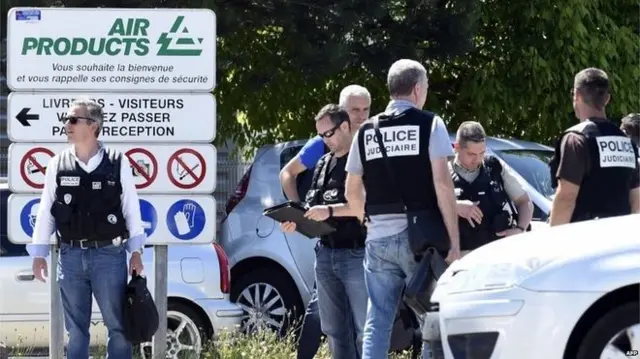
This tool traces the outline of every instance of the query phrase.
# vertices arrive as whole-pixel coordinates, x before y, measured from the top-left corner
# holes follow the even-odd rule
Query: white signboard
[[[174,91],[212,91],[216,84],[216,16],[211,9],[67,8],[13,8],[9,10],[7,28],[7,84],[13,91],[28,90]]]
[[[67,142],[66,128],[62,121],[74,99],[83,98],[91,98],[103,107],[104,116],[100,139],[106,141],[139,143],[144,142],[164,143],[175,142],[198,142],[209,143],[214,140],[216,133],[216,101],[212,94],[150,94],[128,93],[92,93],[88,95],[81,93],[29,93],[11,92],[8,97],[8,138],[14,142]]]
[[[137,145],[104,143],[108,147],[118,150],[125,154],[131,164],[131,172],[138,192],[166,194],[175,193],[204,193],[209,194],[215,191],[216,184],[217,162],[217,153],[214,145],[204,144],[186,144],[164,145],[143,144]],[[69,147],[67,144],[44,144],[14,143],[9,146],[8,155],[8,179],[9,187],[12,192],[35,193],[42,191],[48,163],[51,158]]]
[[[140,204],[143,226],[148,238],[145,244],[205,244],[214,241],[216,233],[216,206],[215,199],[208,195],[140,195]],[[18,244],[30,243],[36,221],[40,195],[36,194],[10,194],[8,201],[8,226],[7,231],[10,242]],[[54,244],[56,239],[52,234],[51,240]]]

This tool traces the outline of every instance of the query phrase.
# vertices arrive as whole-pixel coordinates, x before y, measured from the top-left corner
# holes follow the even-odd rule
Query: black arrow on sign
[[[16,115],[16,119],[25,127],[30,126],[29,120],[39,120],[39,115],[37,114],[28,114],[31,108],[24,108]]]

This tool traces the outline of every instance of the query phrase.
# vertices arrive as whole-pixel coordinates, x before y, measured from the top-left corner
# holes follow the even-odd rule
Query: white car
[[[439,303],[439,327],[445,358],[450,359],[468,358],[497,359],[612,359],[637,357],[640,349],[640,237],[638,230],[640,215],[636,214],[545,228],[496,241],[480,248],[451,265],[440,279],[431,301]]]
[[[168,255],[168,351],[167,358],[181,358],[191,353],[198,358],[205,340],[224,329],[237,330],[240,326],[243,311],[229,300],[230,284],[230,273],[227,256],[219,245],[215,243],[204,245],[169,246]],[[7,347],[22,352],[26,350],[38,352],[48,350],[49,340],[49,314],[50,302],[49,285],[35,280],[31,269],[32,263],[24,245],[12,244],[7,237],[7,200],[10,193],[5,179],[0,184],[0,278],[0,342],[4,342]],[[99,309],[94,299],[93,303],[92,324],[90,331],[92,346],[106,346],[107,332],[103,325]],[[149,290],[154,292],[153,248],[148,245],[143,254],[144,272]],[[151,342],[142,345],[146,357],[150,357]]]

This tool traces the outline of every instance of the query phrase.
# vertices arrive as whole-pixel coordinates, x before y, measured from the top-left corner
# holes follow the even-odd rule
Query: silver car
[[[262,215],[263,209],[286,201],[279,180],[279,173],[283,166],[297,154],[306,141],[301,140],[264,146],[257,151],[254,161],[242,178],[226,206],[226,216],[221,222],[220,243],[229,257],[231,268],[231,299],[244,308],[243,330],[250,331],[265,325],[279,332],[285,332],[291,321],[304,313],[304,309],[310,298],[314,283],[314,268],[315,254],[313,249],[317,239],[310,239],[296,232],[288,234],[282,232],[277,222]],[[518,140],[509,140],[489,137],[487,141],[488,152],[498,156],[519,174],[519,178],[534,204],[534,220],[531,227],[545,226],[551,206],[550,198],[553,192],[547,164],[553,154],[553,149],[540,144]],[[307,192],[313,170],[307,170],[298,177],[298,192],[302,195]],[[456,136],[451,135],[452,144]]]
[[[225,329],[233,331],[239,329],[243,312],[238,306],[229,300],[230,283],[228,259],[221,246],[216,243],[203,245],[168,246],[168,305],[167,358],[200,357],[205,340]],[[0,266],[0,341],[12,350],[21,353],[27,351],[31,354],[46,352],[49,344],[49,306],[50,298],[49,285],[36,281],[32,269],[32,261],[27,252],[24,244],[14,244],[9,241],[7,235],[7,201],[10,194],[6,179],[1,179],[0,184]],[[103,323],[99,309],[94,299],[90,330],[92,347],[106,346],[107,331]],[[154,293],[153,248],[148,245],[142,256],[149,290]],[[151,343],[144,343],[141,348],[144,358],[151,357]]]

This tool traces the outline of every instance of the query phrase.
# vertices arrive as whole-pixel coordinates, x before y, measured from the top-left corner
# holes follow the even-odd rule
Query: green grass
[[[257,333],[249,335],[227,332],[219,333],[215,339],[204,345],[204,348],[199,358],[206,359],[296,359],[296,349],[297,345],[295,336],[292,332],[280,338],[272,331],[266,330]],[[8,348],[11,354],[15,356],[24,355],[32,355],[34,350],[22,344],[13,348]],[[325,340],[321,347],[314,359],[332,359]],[[410,352],[405,352],[401,353],[389,355],[393,359],[408,359],[411,357]],[[97,348],[92,355],[94,359],[104,359],[104,348]],[[194,359],[194,356],[184,356],[179,359]]]

